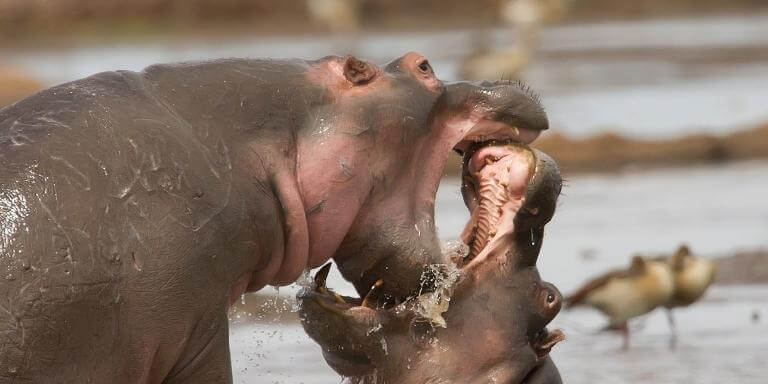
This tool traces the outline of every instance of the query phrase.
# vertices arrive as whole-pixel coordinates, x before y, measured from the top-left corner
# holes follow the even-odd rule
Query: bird
[[[674,279],[674,289],[673,293],[667,302],[663,305],[666,311],[669,324],[672,335],[670,341],[670,347],[675,348],[677,341],[677,334],[675,322],[673,314],[673,309],[677,307],[686,307],[698,301],[704,294],[710,285],[715,281],[716,271],[715,263],[711,260],[695,256],[691,251],[687,244],[681,244],[673,254],[667,257],[662,257],[657,259],[668,263],[672,271]]]
[[[590,306],[600,311],[609,318],[609,323],[606,329],[617,330],[621,331],[623,338],[623,350],[629,349],[629,336],[628,320],[648,313],[660,306],[667,304],[674,293],[674,278],[669,264],[664,261],[648,259],[636,254],[632,258],[631,265],[627,268],[610,271],[589,281],[565,299],[566,309],[581,305]]]

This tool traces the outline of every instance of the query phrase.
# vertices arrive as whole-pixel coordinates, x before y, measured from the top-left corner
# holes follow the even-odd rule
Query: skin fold
[[[299,294],[301,320],[305,330],[322,348],[326,361],[351,384],[394,383],[402,384],[495,383],[561,384],[559,372],[549,356],[550,349],[565,337],[560,330],[548,331],[545,326],[559,313],[562,301],[561,294],[553,285],[542,281],[536,267],[545,225],[553,216],[562,182],[557,166],[546,154],[514,144],[501,151],[503,158],[489,161],[481,170],[468,172],[474,164],[500,152],[478,150],[465,156],[465,176],[474,180],[464,191],[473,217],[468,226],[472,227],[485,218],[475,218],[486,209],[486,198],[504,201],[497,205],[505,209],[492,226],[496,231],[481,251],[473,255],[470,247],[467,255],[447,255],[443,261],[451,278],[446,278],[432,290],[393,306],[382,301],[376,286],[362,299],[338,296],[324,285],[328,266],[319,272],[312,287],[303,289]],[[506,189],[485,194],[482,188],[490,178],[496,178]],[[439,302],[439,316],[423,307],[425,302]]]
[[[434,222],[434,197],[449,152],[488,138],[532,140],[547,126],[544,112],[529,91],[517,84],[445,84],[436,78],[426,58],[411,52],[382,67],[355,58],[331,56],[316,60],[233,59],[153,65],[140,72],[107,72],[53,87],[0,110],[0,368],[0,383],[68,382],[155,383],[231,383],[226,309],[242,293],[293,282],[304,269],[335,259],[345,277],[359,287],[370,287],[370,279],[387,278],[382,291],[390,297],[403,297],[418,290],[422,266],[442,260]]]

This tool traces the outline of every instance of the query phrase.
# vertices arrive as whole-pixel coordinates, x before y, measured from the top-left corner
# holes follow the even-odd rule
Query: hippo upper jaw
[[[478,83],[460,82],[446,86],[446,107],[453,111],[452,118],[446,121],[447,131],[457,135],[453,140],[453,148],[462,155],[475,143],[491,140],[504,141],[513,141],[529,145],[545,130],[549,128],[548,118],[538,97],[528,86],[520,82],[499,82]]]

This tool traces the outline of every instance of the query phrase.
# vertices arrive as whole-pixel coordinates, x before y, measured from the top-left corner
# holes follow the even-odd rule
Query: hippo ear
[[[344,66],[344,74],[346,79],[354,85],[362,85],[368,83],[375,77],[377,72],[374,66],[364,61],[358,59],[352,56],[346,58]]]

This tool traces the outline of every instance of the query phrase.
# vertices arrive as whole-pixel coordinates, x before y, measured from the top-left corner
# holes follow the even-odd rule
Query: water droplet
[[[5,279],[10,281],[15,280],[15,276],[11,273],[7,274],[9,275],[6,275]]]

